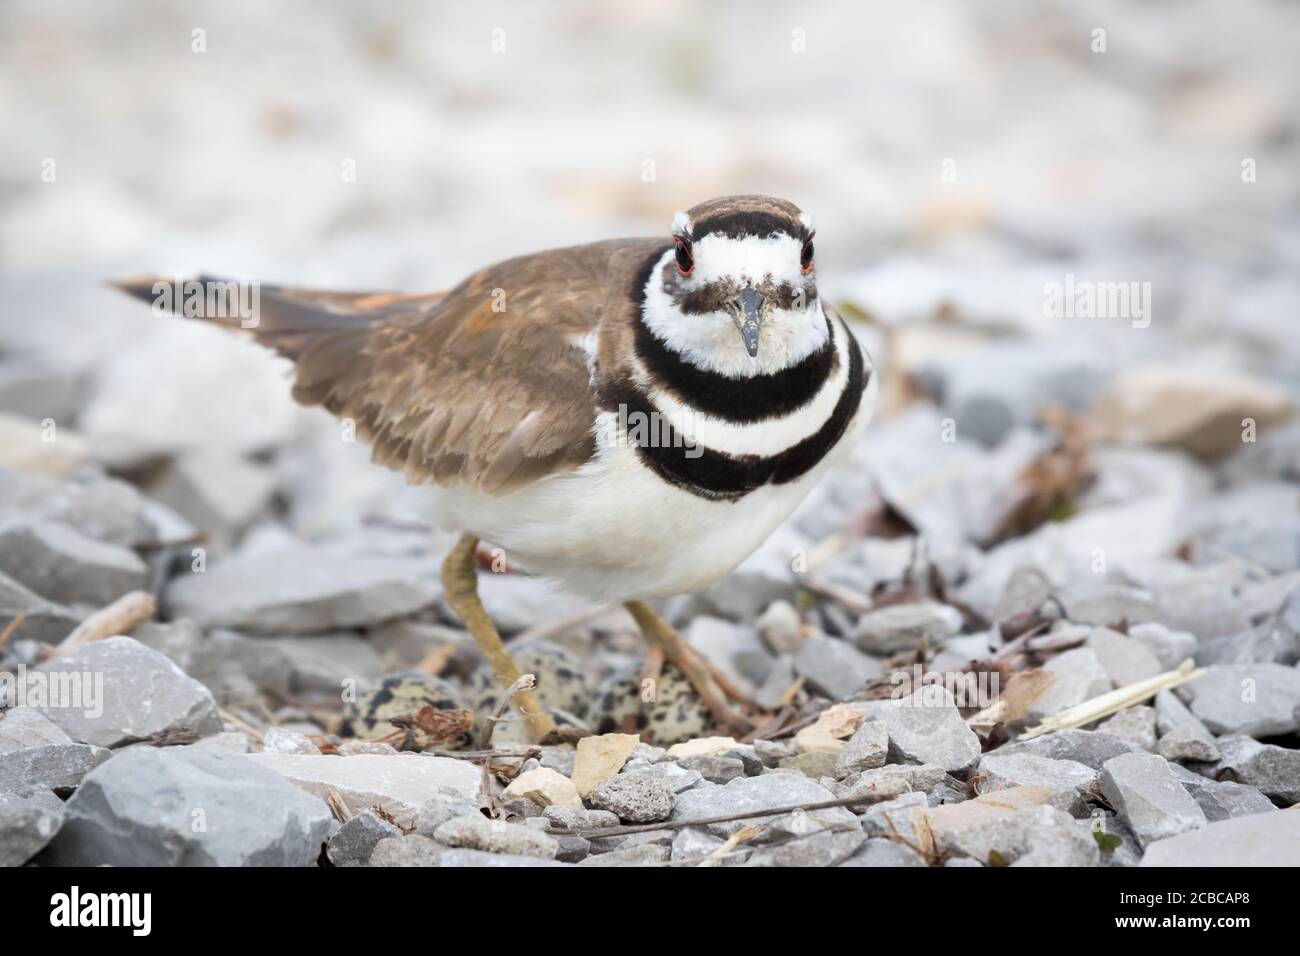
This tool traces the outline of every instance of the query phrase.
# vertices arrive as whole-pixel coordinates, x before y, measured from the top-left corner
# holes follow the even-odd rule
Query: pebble
[[[1219,759],[1220,752],[1213,736],[1206,727],[1182,702],[1171,690],[1161,690],[1155,697],[1156,727],[1159,736],[1157,751],[1169,761],[1213,761]]]
[[[48,600],[39,595],[4,573],[0,571],[0,627],[6,627],[21,614],[22,618],[14,632],[12,640],[24,639],[55,645],[73,631],[85,615],[75,610]]]
[[[554,770],[542,766],[517,775],[503,791],[504,796],[526,798],[541,807],[556,805],[581,806],[582,800],[573,781]]]
[[[1260,813],[1211,823],[1202,828],[1157,841],[1148,847],[1140,865],[1144,867],[1179,867],[1194,870],[1217,870],[1227,867],[1300,867],[1300,813],[1280,811],[1271,813]]]
[[[39,710],[31,707],[16,707],[0,712],[0,765],[0,792],[24,791],[35,788],[66,792],[78,785],[86,774],[110,757],[110,750],[76,742]]]
[[[210,563],[204,573],[187,573],[170,580],[164,600],[171,617],[189,617],[206,627],[228,627],[242,632],[267,634],[323,632],[372,625],[419,611],[437,601],[440,589],[426,574],[410,562],[356,555],[339,555],[298,542],[286,542],[282,545],[233,554]]]
[[[57,603],[90,606],[96,609],[111,603],[123,595],[146,587],[148,568],[135,552],[125,546],[98,541],[62,524],[43,520],[11,519],[0,525],[0,571],[47,600]]]
[[[547,835],[527,826],[489,819],[481,814],[474,813],[453,818],[436,827],[433,836],[437,842],[450,847],[461,847],[495,853],[551,859],[555,858],[558,848],[556,841]]]
[[[788,601],[778,600],[772,602],[757,620],[756,625],[760,637],[769,650],[775,655],[788,654],[797,651],[803,642],[802,623],[799,613]]]
[[[980,761],[978,790],[983,793],[1023,786],[1043,786],[1051,792],[1051,805],[1076,817],[1084,817],[1088,811],[1088,794],[1098,778],[1098,771],[1075,761],[1045,758],[1026,753],[1003,756],[996,751],[987,755]]]
[[[671,847],[663,844],[644,843],[617,849],[598,855],[591,855],[580,862],[578,866],[601,867],[639,867],[658,866],[668,862],[671,858]]]
[[[589,801],[593,807],[614,813],[622,820],[629,823],[649,823],[668,819],[673,813],[676,796],[671,785],[659,775],[645,771],[615,775],[602,781],[590,792]]]
[[[1217,735],[1234,734],[1262,737],[1289,734],[1300,728],[1297,710],[1300,705],[1300,669],[1273,663],[1210,666],[1203,676],[1177,688],[1176,693],[1211,732]]]
[[[320,748],[305,735],[280,727],[271,727],[265,732],[263,740],[263,748],[266,752],[275,753],[310,754],[321,754]]]
[[[1140,705],[1127,708],[1098,723],[1096,730],[1107,733],[1128,741],[1145,750],[1151,751],[1156,748],[1156,717],[1155,708],[1148,706]]]
[[[876,654],[889,654],[916,647],[923,642],[931,646],[938,645],[961,630],[963,622],[961,614],[955,608],[931,602],[909,604],[895,604],[867,612],[858,620],[853,637],[854,641],[861,650]]]
[[[607,810],[592,810],[581,806],[553,805],[543,809],[543,817],[554,826],[570,829],[585,829],[618,826],[620,821],[617,815]]]
[[[836,756],[834,774],[838,780],[866,770],[879,768],[885,764],[889,746],[889,735],[885,722],[877,719],[866,719],[861,722],[841,751]]]
[[[838,796],[873,797],[881,801],[894,799],[904,794],[916,791],[925,793],[942,784],[946,773],[943,767],[930,765],[887,765],[877,769],[864,771],[856,777],[851,777],[842,782],[844,791]]]
[[[1100,791],[1144,848],[1155,842],[1205,825],[1205,814],[1176,778],[1167,761],[1158,755],[1133,753],[1116,756],[1104,764],[1099,781]]]
[[[369,867],[430,867],[439,865],[439,860],[450,850],[429,837],[418,833],[384,837],[377,842],[369,859]],[[498,859],[488,853],[483,855],[490,859]]]
[[[1129,626],[1129,638],[1145,646],[1155,657],[1162,671],[1174,669],[1184,660],[1195,657],[1198,645],[1196,636],[1186,631],[1177,631],[1155,622],[1148,622]]]
[[[576,745],[572,777],[572,781],[580,797],[586,799],[601,781],[613,776],[621,770],[631,754],[640,744],[640,736],[633,734],[610,733],[581,738]]]
[[[1113,689],[1113,682],[1095,651],[1092,647],[1083,646],[1066,651],[1054,657],[1044,665],[1044,669],[1053,674],[1055,682],[1032,706],[1029,712],[1030,721],[1035,722]]]
[[[981,749],[979,738],[967,725],[956,706],[953,694],[941,685],[928,685],[920,688],[910,696],[885,703],[874,711],[874,717],[884,724],[887,733],[890,758],[901,762],[934,765],[951,772],[962,771],[972,766],[980,757]]]
[[[438,786],[432,795],[416,810],[415,831],[423,835],[432,837],[437,828],[450,819],[473,814],[478,812],[479,798],[477,794],[468,794],[463,786],[457,787]]]
[[[1002,756],[1018,753],[1030,753],[1041,757],[1074,761],[1099,771],[1107,760],[1125,753],[1139,752],[1139,748],[1131,742],[1102,731],[1091,731],[1072,728],[1051,732],[1026,740],[1013,741],[992,752]]]
[[[372,810],[366,809],[346,821],[329,839],[326,851],[329,860],[336,866],[363,866],[367,865],[376,846],[383,839],[402,836],[402,832],[398,827],[382,819]]]
[[[1093,629],[1084,646],[1091,648],[1114,687],[1120,687],[1156,676],[1162,671],[1159,659],[1144,643],[1104,627]]]
[[[128,637],[118,636],[91,643],[36,667],[34,675],[44,675],[53,687],[57,681],[74,690],[68,700],[50,700],[42,711],[75,741],[110,748],[160,735],[202,737],[223,730],[214,697],[207,688],[184,673],[166,656]]]
[[[792,662],[794,673],[804,678],[807,687],[834,700],[841,700],[854,694],[868,682],[883,675],[883,667],[879,661],[863,653],[846,641],[819,633],[812,633],[798,650]]]
[[[428,800],[448,788],[469,800],[476,800],[481,777],[480,769],[472,763],[451,758],[409,754],[390,756],[364,754],[346,757],[327,755],[256,753],[238,758],[275,772],[308,793],[324,798],[331,790],[335,791],[349,810],[355,813],[372,806],[380,806],[404,828],[414,825],[417,813]]]
[[[679,794],[671,817],[673,821],[684,821],[833,800],[836,796],[824,787],[804,776],[793,773],[774,772],[755,777],[744,777],[733,780],[724,786],[702,786]],[[707,831],[724,838],[747,825],[760,822],[772,830],[789,830],[792,825],[790,814],[766,817],[707,824]],[[842,806],[816,812],[818,819],[823,825],[856,822],[856,817]]]
[[[1215,767],[1215,775],[1220,779],[1228,778],[1251,786],[1284,805],[1289,806],[1300,802],[1300,751],[1258,741],[1248,736],[1233,735],[1219,738],[1220,759]]]
[[[838,865],[842,867],[924,867],[929,865],[925,859],[913,849],[893,840],[881,838],[867,839],[850,858]]]
[[[0,868],[21,866],[35,856],[53,839],[63,822],[63,806],[56,800],[52,804],[39,798],[0,791]]]
[[[277,774],[254,763],[252,757],[200,752],[183,747],[140,747],[121,752],[88,774],[66,805],[65,823],[47,852],[53,865],[92,866],[307,866],[316,862],[330,828],[331,815],[323,799],[301,792]]]
[[[724,784],[733,779],[747,775],[745,765],[742,760],[717,754],[711,754],[682,758],[676,763],[685,770],[699,772],[705,781],[718,784]]]

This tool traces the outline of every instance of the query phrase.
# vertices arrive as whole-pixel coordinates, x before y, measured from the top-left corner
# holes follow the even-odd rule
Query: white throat
[[[683,314],[664,290],[660,277],[664,267],[673,257],[673,250],[668,250],[652,270],[645,291],[644,319],[648,328],[671,349],[692,365],[732,378],[742,378],[775,372],[797,363],[822,347],[828,339],[828,328],[819,300],[814,298],[802,309],[773,309],[763,324],[758,357],[750,357],[730,315],[724,311],[694,315]]]

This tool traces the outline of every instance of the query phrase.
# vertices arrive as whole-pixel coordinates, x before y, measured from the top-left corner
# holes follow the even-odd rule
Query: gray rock
[[[825,867],[835,865],[852,857],[865,841],[866,836],[860,827],[849,823],[821,827],[815,822],[820,812],[808,813],[809,822],[805,833],[796,833],[793,838],[772,845],[755,847],[744,865],[748,867]]]
[[[745,764],[739,759],[715,754],[686,757],[677,761],[678,766],[689,771],[698,771],[705,780],[713,783],[724,784],[731,780],[745,775]]]
[[[798,650],[803,641],[802,632],[802,624],[798,611],[788,601],[778,600],[771,603],[759,618],[756,623],[760,637],[772,653],[778,655],[793,653]]]
[[[966,724],[955,704],[953,694],[941,685],[927,685],[905,698],[888,701],[875,710],[873,716],[886,726],[890,759],[918,764],[932,764],[951,772],[961,771],[973,765],[980,757],[981,749],[978,737]]]
[[[845,746],[836,757],[834,774],[837,778],[841,779],[866,770],[882,767],[885,763],[888,752],[889,740],[887,727],[883,721],[876,719],[865,719],[859,725]]]
[[[18,707],[0,712],[0,792],[24,791],[32,788],[67,791],[78,785],[85,775],[109,758],[110,753],[107,749],[74,742],[67,734],[40,711],[31,707]]]
[[[439,865],[439,861],[443,856],[452,851],[428,837],[420,834],[410,834],[402,836],[392,836],[383,838],[375,845],[369,860],[369,867],[430,867]],[[488,858],[494,855],[482,854]]]
[[[1154,708],[1142,704],[1121,710],[1098,724],[1097,728],[1099,732],[1109,733],[1122,739],[1126,740],[1147,751],[1155,750],[1156,744],[1156,714]]]
[[[700,787],[680,794],[671,815],[674,821],[687,821],[725,815],[767,810],[834,799],[834,794],[801,774],[774,772],[755,777],[738,778],[723,786]],[[792,814],[708,824],[707,831],[725,837],[757,820],[763,822],[772,833],[792,831],[800,825],[792,821]],[[815,812],[819,822],[823,825],[854,822],[856,818],[850,811],[839,807]]]
[[[1207,823],[1204,813],[1179,782],[1165,759],[1155,754],[1135,754],[1120,755],[1106,762],[1102,769],[1099,785],[1102,793],[1144,848],[1156,841],[1203,826]]]
[[[543,809],[543,817],[553,825],[570,829],[583,829],[616,826],[621,822],[616,814],[605,810],[591,810],[577,806],[552,805]]]
[[[961,615],[955,608],[931,602],[892,605],[867,612],[858,620],[853,638],[859,648],[869,653],[888,654],[918,646],[922,642],[933,646],[958,633],[964,624]]]
[[[171,459],[145,489],[150,497],[169,506],[197,528],[212,533],[235,532],[248,526],[264,512],[276,487],[276,478],[271,468],[223,451],[205,450]]]
[[[913,791],[902,795],[894,799],[868,806],[862,816],[861,821],[862,828],[868,837],[886,837],[905,840],[917,846],[917,835],[913,826],[914,811],[927,809],[928,801],[925,793]]]
[[[984,756],[979,765],[980,781],[978,788],[982,793],[1022,786],[1042,786],[1051,791],[1051,805],[1076,817],[1087,815],[1089,792],[1097,779],[1098,772],[1083,764],[1070,760],[1053,759],[1027,754],[1000,755],[997,751]]]
[[[62,824],[63,810],[56,799],[54,806],[39,798],[22,796],[14,793],[0,792],[0,868],[21,866],[43,849],[54,837]]]
[[[117,636],[94,642],[39,666],[35,673],[44,675],[52,687],[62,686],[67,693],[54,694],[42,710],[75,741],[110,748],[159,735],[190,735],[201,737],[223,730],[212,693],[202,685],[186,675],[170,659],[128,637]]]
[[[428,865],[444,868],[480,868],[484,867],[503,868],[513,868],[562,867],[570,865],[557,859],[547,859],[533,856],[486,852],[472,849],[452,849],[439,852]]]
[[[0,510],[5,518],[16,517],[53,522],[70,528],[91,539],[128,548],[157,535],[148,514],[150,502],[127,482],[94,473],[80,474],[69,480],[60,480],[8,469],[0,469]]]
[[[1219,739],[1221,757],[1214,771],[1219,779],[1229,778],[1256,788],[1266,795],[1286,805],[1300,803],[1300,751],[1258,741],[1246,736],[1234,735]]]
[[[1044,669],[1053,674],[1055,683],[1031,706],[1029,717],[1032,723],[1113,689],[1112,681],[1094,650],[1086,646],[1072,649],[1056,656],[1044,665]]]
[[[250,633],[309,633],[370,625],[415,612],[434,603],[440,592],[438,586],[416,566],[408,562],[354,555],[344,556],[297,543],[238,553],[211,563],[205,573],[184,575],[170,581],[165,600],[172,616],[189,616],[205,626],[229,627]]]
[[[846,779],[838,796],[873,797],[882,801],[891,800],[911,792],[927,793],[944,782],[946,771],[942,767],[930,765],[887,765],[877,769],[864,771],[856,777]]]
[[[1085,829],[1098,845],[1101,865],[1113,867],[1129,867],[1138,865],[1143,851],[1132,833],[1116,814],[1104,811],[1099,808],[1086,820],[1080,820],[1079,825]]]
[[[305,866],[316,862],[328,832],[332,815],[323,801],[301,791],[242,756],[197,752],[181,747],[158,748],[140,747],[124,751],[88,774],[66,805],[65,824],[48,851],[49,861],[57,865],[94,866]]]
[[[1161,690],[1155,697],[1156,727],[1160,736],[1157,748],[1159,754],[1172,761],[1213,761],[1219,759],[1220,753],[1213,736],[1199,719],[1169,690]]]
[[[684,828],[678,831],[672,842],[670,858],[673,863],[693,864],[699,862],[723,844],[724,840],[701,829],[691,828]],[[725,865],[732,861],[724,861]]]
[[[877,838],[866,840],[853,856],[838,865],[842,867],[924,867],[928,865],[924,858],[914,850],[904,844],[888,839]]]
[[[13,634],[13,640],[22,639],[54,644],[65,638],[80,622],[84,615],[62,605],[49,601],[7,575],[0,572],[0,629],[7,627],[20,614],[24,616]]]
[[[668,819],[673,812],[675,796],[672,786],[660,775],[647,770],[617,774],[602,781],[596,786],[589,799],[593,807],[615,813],[621,820],[633,823],[648,823]]]
[[[1178,688],[1176,693],[1211,732],[1217,735],[1242,734],[1258,737],[1288,734],[1300,729],[1296,709],[1300,704],[1300,670],[1273,663],[1210,666],[1205,675]]]
[[[1276,807],[1260,790],[1255,787],[1232,781],[1215,781],[1200,777],[1196,783],[1183,779],[1179,780],[1205,813],[1207,821],[1211,822],[1258,813],[1276,811]]]
[[[380,841],[387,838],[401,837],[402,830],[381,818],[371,810],[367,809],[347,820],[329,840],[326,851],[329,860],[336,866],[363,866],[368,864],[375,848]]]
[[[204,751],[237,754],[246,754],[254,752],[256,748],[256,741],[243,731],[231,731],[216,734],[202,739],[189,746],[193,749]],[[344,748],[339,747],[341,754]]]
[[[1185,631],[1175,631],[1159,623],[1149,622],[1130,626],[1129,637],[1147,647],[1158,661],[1162,671],[1176,668],[1184,660],[1195,657],[1198,645],[1195,635]]]
[[[321,754],[319,747],[303,734],[280,727],[271,727],[265,732],[263,740],[263,749],[267,752],[280,753]]]
[[[946,853],[969,857],[988,865],[1041,866],[1097,866],[1101,859],[1096,840],[1069,815],[1051,806],[1036,805],[1022,808],[1011,813],[991,814],[960,826],[944,825],[935,831]]]
[[[0,571],[50,601],[68,604],[84,604],[98,608],[108,604],[125,594],[146,587],[148,568],[130,548],[98,541],[64,525],[47,521],[18,519],[0,525]]]
[[[1200,666],[1264,663],[1293,664],[1300,653],[1300,638],[1293,632],[1269,619],[1256,626],[1204,640],[1198,646],[1196,661]]]
[[[590,856],[580,862],[579,866],[603,867],[626,866],[634,867],[657,866],[667,863],[671,857],[671,847],[665,844],[651,843],[642,843],[617,849],[603,854]]]
[[[1141,862],[1142,867],[1158,866],[1205,869],[1240,866],[1300,867],[1300,813],[1280,811],[1271,813],[1262,813],[1211,823],[1203,828],[1161,840],[1150,845]]]
[[[487,852],[550,859],[554,859],[558,849],[556,841],[547,835],[527,826],[489,819],[481,814],[473,813],[449,820],[437,827],[434,833],[434,839],[445,846],[469,848]]]
[[[1011,742],[992,752],[1000,756],[1006,756],[1018,753],[1028,753],[1053,759],[1074,761],[1099,771],[1106,761],[1122,754],[1140,752],[1139,748],[1131,742],[1100,731],[1089,731],[1078,729],[1066,729],[1052,732],[1030,739]]]
[[[130,636],[172,660],[185,674],[204,685],[223,704],[260,704],[266,690],[288,697],[297,692],[293,686],[292,667],[286,655],[271,643],[252,639],[232,631],[216,630],[205,632],[193,621],[183,619],[170,622],[146,622],[136,627]],[[337,695],[340,685],[335,684],[328,691]]]
[[[880,662],[863,654],[846,641],[815,632],[803,644],[795,656],[793,663],[795,673],[803,677],[810,688],[835,700],[847,698],[862,688],[866,682],[884,675]]]
[[[1158,675],[1162,670],[1159,660],[1144,643],[1103,627],[1098,627],[1092,632],[1085,645],[1093,650],[1114,687],[1120,687]]]
[[[477,813],[479,809],[478,797],[468,795],[465,788],[438,787],[432,795],[417,809],[415,821],[415,832],[432,838],[438,827],[452,819]]]
[[[445,794],[447,789],[476,803],[481,774],[478,767],[465,761],[436,756],[401,754],[395,756],[363,754],[351,756],[263,753],[250,754],[241,758],[272,770],[302,789],[323,799],[332,789],[353,814],[372,806],[382,807],[404,829],[414,825],[419,811],[432,798]]]

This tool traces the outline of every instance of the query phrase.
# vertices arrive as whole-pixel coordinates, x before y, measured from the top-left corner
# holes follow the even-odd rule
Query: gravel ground
[[[254,4],[45,3],[6,3],[0,27],[0,437],[0,865],[663,866],[1300,865],[1300,742],[1300,339],[1296,8],[1275,2],[1164,8],[1115,2],[1085,13],[1062,1],[973,12],[957,2],[753,11],[756,6],[614,5],[479,10],[325,7],[294,17]],[[667,602],[664,614],[771,718],[756,739],[720,737],[681,675],[665,670],[651,705],[641,701],[642,644],[624,611],[590,606],[517,573],[482,573],[484,602],[575,743],[527,749],[517,720],[496,724],[490,761],[465,760],[500,694],[442,596],[436,569],[452,536],[425,526],[420,490],[374,467],[328,416],[290,404],[285,364],[222,332],[154,319],[100,283],[123,272],[192,269],[335,287],[440,288],[482,262],[549,245],[664,229],[673,210],[715,193],[787,194],[817,215],[823,292],[844,307],[883,371],[881,410],[851,457],[747,563],[712,590]]]

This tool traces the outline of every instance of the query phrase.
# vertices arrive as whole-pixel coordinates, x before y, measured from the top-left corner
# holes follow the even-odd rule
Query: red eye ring
[[[676,267],[678,274],[688,278],[694,271],[694,262],[691,247],[687,241],[679,237],[675,239],[676,245],[675,254]]]
[[[801,250],[801,272],[806,275],[812,271],[814,262],[814,249],[812,237],[809,237],[805,242]]]

